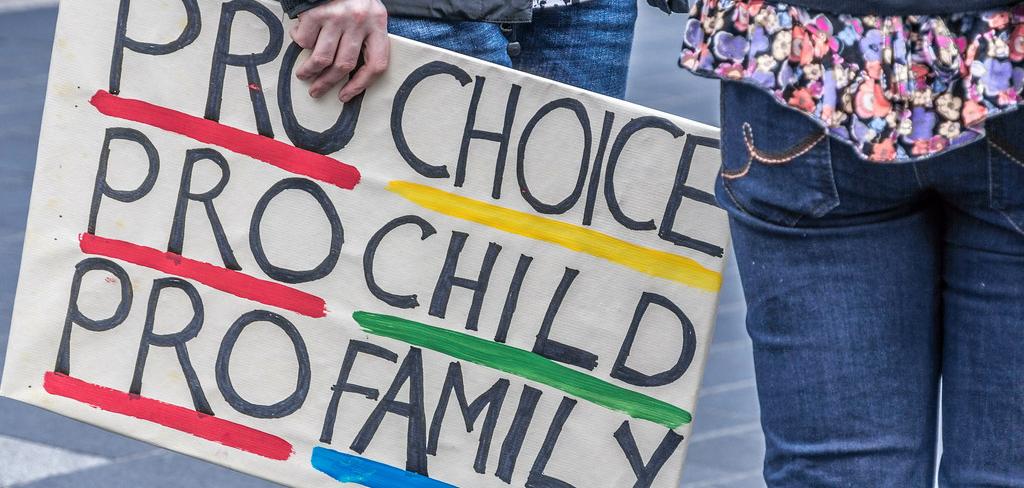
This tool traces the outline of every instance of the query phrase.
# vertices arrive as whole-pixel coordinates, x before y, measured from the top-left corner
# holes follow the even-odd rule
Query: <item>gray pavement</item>
[[[254,478],[120,436],[7,399],[0,399],[0,487],[50,488],[129,487],[248,487],[277,486]],[[56,12],[55,8],[26,8],[24,0],[0,0],[0,92],[6,95],[0,99],[0,351],[5,350],[17,276]],[[765,486],[759,473],[763,450],[750,352],[751,347],[743,326],[745,308],[734,266],[729,266],[721,299],[718,323],[707,367],[682,486],[689,488],[708,487],[748,488]],[[642,5],[633,57],[627,98],[640,104],[718,125],[717,83],[692,76],[674,67],[681,36],[681,16],[669,17]]]

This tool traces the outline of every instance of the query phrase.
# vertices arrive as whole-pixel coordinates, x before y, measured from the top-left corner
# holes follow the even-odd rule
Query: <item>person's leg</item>
[[[730,213],[735,256],[747,301],[747,327],[752,340],[762,424],[766,438],[765,479],[769,487],[926,487],[934,477],[939,360],[941,337],[938,294],[941,227],[937,201],[918,184],[913,165],[879,165],[860,161],[848,146],[829,137],[806,116],[776,104],[768,94],[747,85],[725,81],[722,88],[723,173],[718,182],[718,200]]]
[[[945,328],[943,354],[943,453],[940,468],[941,486],[970,487],[1024,487],[1024,280],[1024,140],[1024,113],[1016,113],[989,122],[988,144],[978,143],[969,158],[929,167],[925,176],[941,189],[949,202],[945,218],[947,225],[943,278],[946,285],[943,291]]]
[[[636,2],[625,0],[591,0],[582,4],[536,9],[531,24],[514,25],[512,29],[512,41],[520,43],[521,52],[512,57],[513,66],[517,69],[557,81],[618,98],[624,97],[636,15]]]
[[[388,21],[388,29],[390,33],[508,67],[512,66],[507,49],[508,41],[498,25],[484,22],[435,20],[431,19],[406,17],[391,17]]]

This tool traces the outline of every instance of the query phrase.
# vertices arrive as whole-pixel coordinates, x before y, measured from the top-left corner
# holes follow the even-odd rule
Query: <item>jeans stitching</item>
[[[1016,231],[1022,235],[1024,235],[1024,228],[1017,224],[1015,220],[1008,213],[1003,210],[997,210],[1010,224]]]
[[[791,149],[775,154],[768,154],[757,149],[752,129],[749,123],[744,122],[742,126],[744,143],[747,148],[749,156],[747,162],[740,170],[732,172],[721,171],[722,177],[730,180],[744,177],[748,174],[754,160],[770,165],[775,165],[788,163],[810,151],[827,136],[827,132],[823,132],[809,136],[795,145]]]
[[[993,161],[990,154],[989,161],[989,175],[990,203],[995,210],[1004,218],[1017,233],[1024,235],[1024,229],[1021,225],[1017,223],[1016,219],[1002,208],[1003,205],[1001,201],[1002,193],[999,186],[1001,182],[995,179],[993,173]],[[1017,158],[1004,148],[1002,143],[993,141],[991,133],[987,139],[987,141],[990,147],[995,149],[1019,166],[1024,167],[1024,162]]]
[[[751,216],[757,217],[741,204],[727,183],[729,181],[741,178],[748,175],[754,160],[770,165],[778,165],[788,163],[805,154],[822,142],[829,134],[824,131],[818,134],[813,134],[796,144],[789,150],[774,154],[766,154],[756,148],[752,128],[749,123],[744,122],[742,126],[744,141],[749,155],[747,161],[741,169],[728,173],[724,167],[718,174],[725,180],[722,185],[733,204],[744,213]],[[809,215],[813,215],[838,204],[831,201],[825,201],[810,210]],[[788,227],[795,227],[807,214],[796,215],[792,223],[787,224]],[[837,193],[834,180],[831,184],[833,191]]]
[[[796,226],[805,215],[799,215],[791,224],[787,223],[775,222],[768,220],[753,213],[741,204],[728,185],[723,184],[722,186],[729,198],[737,208],[739,210],[744,214],[752,218],[768,222],[775,225],[791,228]]]
[[[828,175],[827,182],[831,188],[832,192],[835,197],[835,201],[826,200],[816,207],[808,214],[800,215],[796,220],[792,226],[796,226],[799,221],[808,215],[812,215],[816,216],[824,211],[826,212],[839,206],[841,203],[838,190],[835,181],[833,162],[830,151],[828,165]]]
[[[821,212],[826,209],[833,208],[840,204],[832,201],[826,200],[819,205],[814,208],[808,215],[815,215]],[[801,215],[801,219],[806,215]],[[837,189],[835,193],[838,193]]]
[[[1018,158],[1013,155],[1006,149],[1001,144],[994,141],[990,133],[987,141],[992,147],[996,149],[1003,154],[1008,158],[1019,166],[1024,167],[1024,161]]]
[[[996,165],[993,154],[993,150],[999,150],[996,146],[990,142],[992,141],[987,139],[988,145],[986,146],[988,181],[989,195],[989,206],[994,209],[1001,211],[1002,204],[1001,199],[1001,189],[999,185],[999,179],[995,177]]]
[[[735,196],[729,186],[723,183],[722,187],[724,188],[729,198],[734,203],[737,208],[747,215],[755,216],[741,204]]]
[[[907,163],[910,164],[916,181],[919,186],[919,188],[924,189],[925,185],[918,170],[917,163]]]
[[[824,131],[818,134],[808,136],[802,141],[794,145],[790,150],[775,154],[769,155],[757,149],[755,143],[754,136],[750,124],[745,122],[742,127],[744,138],[744,142],[750,152],[752,158],[757,160],[766,164],[781,164],[789,162],[796,158],[805,154],[818,144],[827,135]]]
[[[751,155],[747,160],[743,167],[739,170],[734,172],[728,172],[723,168],[721,172],[722,177],[728,180],[738,179],[744,177],[749,173],[752,164],[753,158]]]

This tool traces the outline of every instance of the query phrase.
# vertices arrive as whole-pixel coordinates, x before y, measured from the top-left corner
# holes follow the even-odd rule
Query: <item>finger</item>
[[[348,31],[342,38],[332,65],[326,69],[314,80],[309,93],[315,97],[321,96],[350,74],[356,66],[362,41],[361,37],[353,31]]]
[[[343,102],[347,102],[364,91],[378,78],[382,75],[389,65],[390,47],[390,41],[385,32],[376,31],[367,38],[364,48],[364,64],[352,76],[339,93],[339,99]]]
[[[315,46],[316,40],[320,31],[320,24],[309,20],[304,20],[301,16],[298,21],[290,28],[290,36],[295,43],[304,49],[311,49]]]
[[[340,28],[336,28],[331,26],[324,26],[320,31],[311,55],[300,65],[296,71],[296,76],[302,80],[306,80],[313,79],[326,69],[331,66],[336,56],[339,40],[342,34]]]

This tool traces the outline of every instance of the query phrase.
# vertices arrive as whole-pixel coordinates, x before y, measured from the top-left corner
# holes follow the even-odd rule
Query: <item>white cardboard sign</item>
[[[290,43],[279,5],[252,0],[64,0],[61,6],[2,394],[123,434],[288,485],[333,487],[341,482],[374,487],[674,487],[678,484],[712,326],[727,240],[726,216],[710,197],[719,163],[717,131],[711,127],[394,37],[391,68],[365,95],[344,105],[334,99],[312,100],[291,70],[306,54]]]

